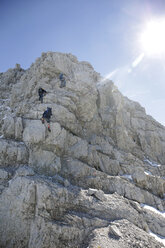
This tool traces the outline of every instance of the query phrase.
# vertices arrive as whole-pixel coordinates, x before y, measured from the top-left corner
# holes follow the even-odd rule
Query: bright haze
[[[145,108],[147,113],[153,116],[156,120],[165,125],[165,117],[164,113],[165,105],[165,0],[30,0],[26,1],[20,0],[0,0],[0,72],[3,72],[10,68],[14,68],[16,63],[21,64],[22,68],[27,69],[36,58],[40,56],[42,52],[52,51],[57,52],[71,53],[77,56],[79,60],[87,61],[91,63],[96,71],[101,73],[101,75],[110,79],[115,83],[123,94],[133,100],[137,101]]]

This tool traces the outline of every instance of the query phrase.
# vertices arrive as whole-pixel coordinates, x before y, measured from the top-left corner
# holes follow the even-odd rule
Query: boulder
[[[2,139],[0,139],[0,166],[7,166],[12,165],[10,166],[15,166],[19,164],[27,164],[28,162],[28,155],[29,157],[28,151],[26,147],[23,142],[21,143],[19,142]]]
[[[36,120],[29,120],[31,121],[27,121],[25,125],[25,128],[23,132],[23,141],[28,144],[29,143],[33,144],[34,142],[34,144],[42,142],[45,140],[45,133],[46,129],[44,125],[40,122],[42,121]]]

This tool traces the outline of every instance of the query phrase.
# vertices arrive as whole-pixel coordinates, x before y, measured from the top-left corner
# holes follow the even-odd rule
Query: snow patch
[[[21,141],[17,143],[22,144],[24,145],[24,142]]]
[[[165,246],[165,237],[163,237],[153,233],[151,231],[148,233],[152,236],[158,241],[164,244]]]
[[[152,175],[152,173],[148,171],[144,171],[145,174],[148,175]]]
[[[6,108],[7,110],[11,110],[11,108],[7,106]]]
[[[5,136],[3,135],[1,135],[0,138],[1,139]]]
[[[161,215],[164,219],[165,217],[165,212],[161,212],[155,208],[145,204],[140,204],[140,205],[142,208],[150,210],[157,214]],[[158,241],[165,245],[165,237],[158,235],[150,231],[149,230],[149,234],[152,236]]]
[[[148,162],[147,163],[154,167],[160,167],[161,165],[154,162],[149,161],[151,160],[145,159],[144,158],[144,162]]]
[[[5,101],[3,102],[8,101],[11,99],[2,99],[1,97],[0,101]]]
[[[142,208],[147,209],[151,211],[152,211],[157,214],[161,215],[163,215],[161,216],[165,218],[165,212],[162,212],[153,207],[150,206],[145,204],[140,204]]]
[[[121,176],[132,181],[133,179],[132,180],[132,175],[125,174]]]

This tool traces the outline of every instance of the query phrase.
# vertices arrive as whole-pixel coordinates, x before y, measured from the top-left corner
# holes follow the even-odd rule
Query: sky
[[[156,120],[165,126],[165,117],[164,113],[165,103],[165,26],[161,20],[158,27],[153,30],[154,24],[152,24],[152,35],[144,39],[142,43],[142,34],[147,32],[147,23],[165,18],[165,0],[27,0],[0,0],[0,72],[5,72],[10,68],[14,68],[16,63],[20,63],[22,68],[26,69],[44,52],[50,51],[57,52],[71,53],[77,57],[79,61],[87,61],[91,63],[95,70],[103,76],[112,80],[124,96],[139,102],[146,109],[146,113],[153,116]],[[159,53],[152,54],[160,48]],[[163,46],[159,43],[162,39]]]

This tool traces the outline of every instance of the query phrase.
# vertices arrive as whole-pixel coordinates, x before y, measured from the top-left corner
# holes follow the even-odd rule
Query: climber
[[[59,76],[59,78],[61,82],[60,88],[67,86],[66,85],[66,83],[64,75],[61,73]]]
[[[46,119],[47,122],[48,124],[48,131],[51,132],[50,127],[50,120],[52,113],[52,108],[49,107],[48,106],[46,111],[44,111],[41,121],[42,120],[43,125]]]
[[[39,102],[40,100],[42,104],[43,102],[43,96],[46,95],[47,91],[40,87],[38,90],[39,98]]]

